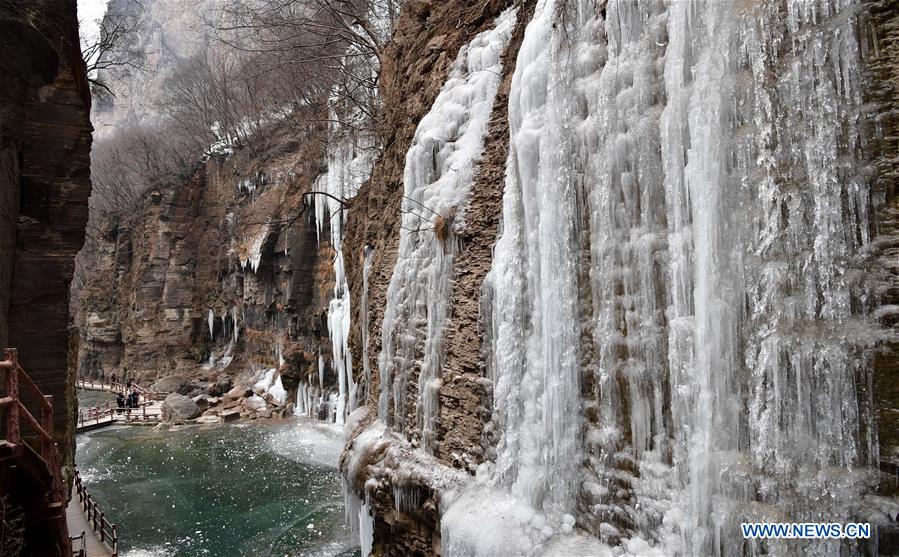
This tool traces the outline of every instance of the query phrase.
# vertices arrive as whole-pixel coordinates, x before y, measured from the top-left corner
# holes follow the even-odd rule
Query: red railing
[[[53,397],[42,393],[19,364],[17,350],[13,348],[6,348],[5,353],[6,359],[0,363],[0,370],[5,370],[5,396],[0,399],[0,408],[6,409],[5,436],[7,442],[16,445],[23,444],[22,427],[25,426],[38,440],[38,453],[46,465],[53,479],[53,490],[56,501],[62,501],[64,497],[64,490],[59,471],[57,448],[53,440]],[[38,407],[34,413],[24,404],[22,396],[23,390],[31,395],[25,399],[35,401]],[[35,417],[35,413],[39,413],[40,419]]]
[[[116,393],[121,392],[129,392],[132,390],[139,392],[137,393],[146,400],[159,400],[163,398],[162,394],[153,391],[136,383],[131,383],[130,387],[123,383],[102,379],[76,379],[76,387],[89,390],[102,390]]]
[[[106,403],[94,405],[85,409],[79,410],[78,423],[79,429],[89,425],[93,425],[108,418],[108,422],[120,421],[131,422],[155,422],[161,419],[161,410],[158,408],[148,410],[149,403],[141,403],[138,408],[120,408],[113,406],[111,402],[107,401]]]
[[[82,510],[85,512],[88,523],[91,527],[100,537],[101,542],[108,544],[112,551],[112,557],[118,557],[118,538],[117,525],[108,520],[96,501],[92,497],[80,478],[80,473],[76,469],[75,480],[75,484],[76,490]]]
[[[0,400],[0,410],[5,410],[5,443],[12,447],[13,452],[21,454],[24,447],[29,448],[40,461],[49,475],[50,483],[48,491],[50,502],[64,514],[66,494],[62,479],[57,446],[53,439],[53,397],[42,393],[25,371],[19,364],[17,350],[9,347],[5,351],[5,360],[0,361],[0,370],[5,373],[5,394]],[[59,517],[62,521],[60,531],[67,552],[72,551],[64,515]],[[35,438],[38,446],[36,450],[33,444]],[[27,434],[23,436],[23,428]]]

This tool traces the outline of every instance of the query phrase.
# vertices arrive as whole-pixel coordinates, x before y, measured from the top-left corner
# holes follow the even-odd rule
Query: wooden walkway
[[[77,432],[84,432],[115,424],[130,425],[157,425],[162,419],[161,401],[164,395],[152,391],[135,383],[129,386],[116,382],[101,380],[77,379],[76,388],[85,390],[118,393],[135,391],[140,395],[141,403],[138,408],[120,409],[112,402],[95,405],[79,411],[77,426]]]
[[[74,493],[66,508],[66,518],[68,526],[69,535],[73,537],[73,549],[76,553],[83,547],[85,552],[83,557],[113,557],[113,550],[104,542],[100,538],[89,523],[79,501],[78,495]],[[83,546],[82,546],[80,538],[83,532]]]
[[[84,432],[115,424],[124,425],[156,425],[162,420],[162,402],[157,400],[142,404],[139,408],[124,409],[120,412],[118,408],[111,404],[99,405],[80,411],[77,424],[77,432]]]
[[[93,498],[81,480],[80,473],[76,469],[72,495],[66,511],[66,519],[69,530],[75,529],[78,533],[77,547],[73,547],[74,551],[74,557],[118,557],[118,530],[116,525],[108,520],[99,505]]]
[[[112,381],[96,379],[76,379],[76,388],[81,389],[95,391],[101,391],[115,393],[123,392],[135,390],[145,399],[151,399],[162,398],[161,394],[152,391],[145,387],[133,382],[128,385]]]

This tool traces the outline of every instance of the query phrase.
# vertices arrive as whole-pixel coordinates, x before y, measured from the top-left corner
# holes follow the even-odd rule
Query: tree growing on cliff
[[[196,158],[192,154],[191,146],[176,135],[172,135],[165,128],[141,127],[120,130],[113,139],[98,141],[95,145],[91,172],[92,176],[94,209],[102,213],[124,213],[137,207],[148,190],[165,186],[170,183],[187,179],[196,165]]]
[[[115,9],[110,9],[103,18],[95,22],[98,30],[95,36],[87,36],[84,31],[85,25],[79,25],[81,30],[82,56],[86,64],[88,79],[95,97],[102,98],[104,94],[114,94],[107,83],[107,77],[110,71],[143,71],[144,53],[138,48],[135,40],[139,27],[138,19],[135,15],[142,7],[138,0],[128,0],[128,2]]]
[[[244,54],[254,76],[266,76],[266,81],[281,90],[282,97],[321,103],[329,107],[323,118],[332,118],[336,107],[359,114],[365,122],[372,123],[377,120],[377,84],[383,47],[400,7],[400,0],[227,0],[219,14],[207,23],[213,40],[233,50]]]
[[[262,124],[266,116],[277,110],[280,98],[269,91],[263,79],[248,74],[246,63],[236,53],[219,49],[207,49],[180,64],[165,81],[162,95],[157,105],[160,112],[168,116],[173,126],[183,138],[193,143],[197,152],[202,152],[212,143],[222,140],[224,135],[230,135],[232,144],[243,145],[255,129]]]

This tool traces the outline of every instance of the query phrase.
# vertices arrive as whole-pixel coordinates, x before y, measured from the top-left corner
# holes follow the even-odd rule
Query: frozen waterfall
[[[499,440],[468,493],[449,499],[442,518],[446,554],[490,554],[497,539],[520,544],[522,554],[538,554],[569,538],[571,516],[579,529],[634,554],[741,555],[762,550],[743,541],[738,525],[745,520],[849,521],[857,517],[876,453],[871,428],[868,347],[878,335],[865,316],[871,298],[859,271],[870,232],[870,198],[859,126],[862,103],[856,6],[848,2],[609,2],[600,12],[593,1],[539,1],[519,52],[509,100],[510,150],[506,171],[501,234],[484,291],[489,306],[487,370],[493,385],[493,421]],[[764,551],[842,555],[862,552],[858,544],[784,540],[768,543]],[[401,259],[400,265],[441,265],[442,252],[426,258]],[[500,531],[490,540],[475,535],[472,524],[489,524]],[[382,391],[382,419],[402,388]],[[426,299],[422,316],[444,313],[440,299]],[[409,334],[394,344],[411,351],[419,337]]]
[[[333,124],[329,134],[328,171],[317,181],[316,190],[328,195],[315,195],[315,210],[318,234],[320,241],[323,228],[328,227],[330,244],[335,251],[333,267],[335,280],[334,293],[329,305],[327,323],[332,345],[332,367],[338,378],[339,389],[335,411],[336,423],[343,425],[347,414],[356,407],[357,395],[352,369],[352,355],[347,344],[350,328],[350,299],[344,265],[344,255],[342,250],[344,209],[338,201],[353,198],[370,174],[376,149],[372,138],[367,133],[345,133],[336,114],[332,113],[332,120],[339,123]]]
[[[474,166],[483,151],[483,140],[502,71],[501,56],[514,28],[516,9],[508,9],[497,18],[494,28],[481,33],[459,51],[448,77],[429,112],[420,122],[405,160],[403,210],[398,259],[388,288],[379,364],[381,389],[379,407],[379,417],[401,432],[420,432],[420,445],[431,451],[436,435],[435,426],[438,389],[441,383],[444,326],[448,314],[449,286],[456,246],[452,231],[454,224],[465,218],[465,201],[474,177]],[[405,394],[408,384],[418,384],[414,402],[409,403]]]

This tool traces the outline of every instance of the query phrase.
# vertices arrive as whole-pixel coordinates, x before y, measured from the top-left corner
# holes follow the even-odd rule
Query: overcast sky
[[[80,29],[80,34],[83,40],[90,43],[97,37],[99,30],[97,23],[104,16],[107,6],[108,0],[78,0],[77,4]]]

